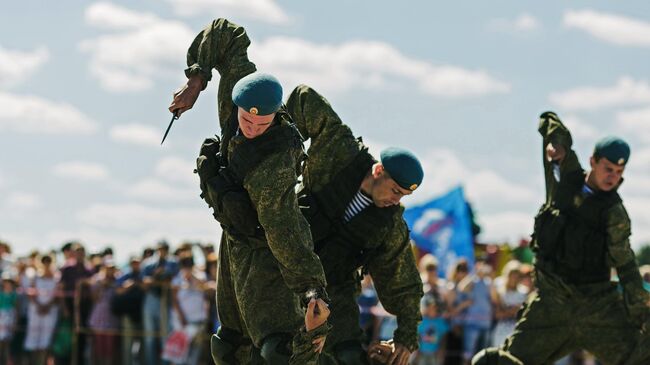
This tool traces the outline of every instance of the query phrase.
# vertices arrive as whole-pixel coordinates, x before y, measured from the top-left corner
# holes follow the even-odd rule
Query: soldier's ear
[[[594,156],[592,155],[590,158],[590,166],[592,170],[594,169],[597,163],[597,162]]]
[[[384,166],[379,162],[378,162],[374,164],[372,168],[372,174],[375,179],[379,178],[384,172]]]

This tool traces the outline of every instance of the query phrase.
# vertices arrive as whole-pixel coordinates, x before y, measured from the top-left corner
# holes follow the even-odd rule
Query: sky
[[[0,239],[9,242],[18,255],[37,249],[59,248],[65,240],[80,240],[92,251],[111,245],[121,259],[164,238],[174,245],[186,240],[218,243],[220,228],[199,196],[198,179],[192,172],[200,143],[205,137],[219,133],[216,112],[217,73],[194,107],[175,123],[163,147],[159,144],[170,117],[167,110],[173,91],[184,83],[185,53],[193,37],[215,18],[224,17],[245,27],[252,42],[248,55],[258,68],[280,78],[286,94],[302,82],[326,96],[346,124],[369,145],[375,156],[387,145],[409,148],[421,158],[426,173],[422,186],[403,203],[412,207],[462,184],[483,229],[479,239],[484,242],[517,242],[531,233],[533,217],[544,197],[538,115],[545,110],[555,110],[573,132],[574,147],[585,169],[595,141],[607,135],[618,135],[630,142],[632,153],[620,191],[632,221],[632,245],[636,248],[650,241],[650,3],[644,1],[447,2],[437,1],[296,1],[246,0],[40,1],[26,0],[5,6],[0,14]]]

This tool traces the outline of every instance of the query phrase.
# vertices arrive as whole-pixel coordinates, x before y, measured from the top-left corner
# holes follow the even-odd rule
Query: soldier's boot
[[[359,341],[345,341],[335,345],[334,350],[335,357],[339,365],[368,365],[367,356]]]
[[[216,365],[239,365],[239,361],[237,359],[237,352],[240,346],[246,341],[240,333],[236,331],[221,327],[216,331],[218,332],[211,337],[211,352],[213,360]]]
[[[487,348],[477,353],[472,359],[471,365],[523,365],[523,363],[512,355],[505,351],[498,348]]]
[[[262,341],[262,345],[260,351],[260,355],[267,365],[288,365],[291,354],[292,336],[287,333],[276,333],[268,336]]]

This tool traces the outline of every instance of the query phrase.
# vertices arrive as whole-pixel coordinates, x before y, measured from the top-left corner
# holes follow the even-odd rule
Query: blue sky
[[[246,27],[252,40],[250,56],[259,68],[277,75],[288,94],[297,83],[307,83],[326,95],[345,122],[377,152],[386,145],[408,146],[423,159],[426,174],[422,187],[404,203],[412,206],[462,183],[483,227],[482,241],[516,241],[530,233],[534,214],[543,198],[540,139],[536,131],[537,117],[544,110],[555,110],[572,129],[576,149],[585,167],[594,141],[612,133],[628,139],[633,151],[621,192],[632,219],[634,247],[650,240],[650,5],[645,1],[449,2],[328,1],[316,2],[257,0],[163,0],[96,2],[88,1],[26,1],[14,2],[0,14],[0,237],[21,253],[37,248],[59,247],[64,240],[79,239],[94,250],[111,244],[122,258],[164,237],[176,244],[184,239],[217,242],[220,230],[198,195],[197,180],[191,169],[202,138],[218,132],[216,117],[216,81],[209,85],[193,109],[176,122],[164,146],[158,145],[170,116],[167,109],[173,91],[182,84],[186,49],[194,35],[215,17],[226,17]]]

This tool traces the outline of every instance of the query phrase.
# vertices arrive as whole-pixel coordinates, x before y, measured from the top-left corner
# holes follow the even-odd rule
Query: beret
[[[282,104],[282,87],[277,79],[273,76],[265,73],[255,72],[244,77],[235,84],[232,93],[232,99],[235,104],[251,114],[260,115],[268,115],[277,112]]]
[[[628,162],[630,155],[630,147],[625,141],[620,138],[612,136],[604,137],[596,143],[593,153],[594,157],[604,157],[612,163],[623,166]]]
[[[390,147],[381,151],[380,155],[382,164],[392,179],[402,188],[413,191],[421,184],[423,177],[423,171],[420,163],[416,156],[411,152],[402,148]]]

